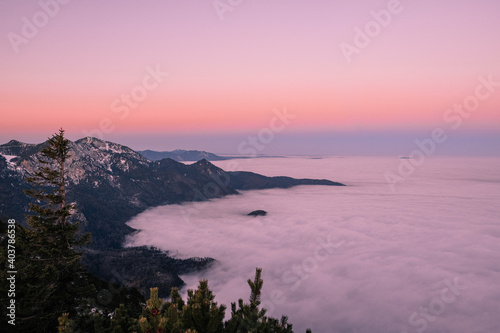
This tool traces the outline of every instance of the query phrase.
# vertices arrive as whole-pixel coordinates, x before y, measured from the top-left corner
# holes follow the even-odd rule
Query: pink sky
[[[347,63],[340,47],[341,42],[354,44],[355,26],[362,28],[373,19],[370,12],[387,9],[389,1],[319,1],[309,2],[296,0],[246,1],[224,13],[221,21],[211,1],[104,1],[90,0],[59,5],[59,9],[37,33],[15,49],[9,39],[9,32],[22,36],[23,16],[31,22],[41,8],[38,1],[0,2],[0,33],[4,36],[0,43],[0,107],[2,118],[0,125],[0,141],[47,136],[62,125],[72,138],[84,137],[84,133],[98,128],[102,119],[108,119],[113,129],[105,138],[111,140],[116,136],[167,133],[173,134],[232,133],[258,131],[267,125],[273,116],[272,110],[286,108],[298,116],[287,127],[288,132],[411,131],[429,131],[436,126],[442,126],[445,111],[474,93],[479,77],[491,75],[500,82],[500,19],[500,3],[494,0],[470,1],[399,1],[400,14],[392,14],[391,22]],[[496,132],[500,129],[500,87],[460,126],[459,131]],[[158,67],[170,74],[127,114],[113,112],[112,103],[142,83],[150,68]],[[48,4],[57,0],[41,0]]]

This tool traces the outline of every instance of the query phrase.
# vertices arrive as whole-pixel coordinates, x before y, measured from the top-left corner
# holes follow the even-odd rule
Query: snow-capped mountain
[[[93,233],[93,246],[97,247],[116,248],[120,247],[126,234],[134,231],[125,224],[131,217],[152,206],[190,201],[201,201],[236,193],[238,189],[286,188],[297,185],[343,185],[327,180],[295,179],[287,177],[267,177],[249,172],[226,172],[204,159],[190,165],[179,163],[169,158],[158,161],[151,161],[132,149],[122,145],[88,137],[69,143],[72,155],[67,161],[67,194],[69,201],[76,203],[79,213],[76,217],[82,222],[83,229]],[[0,217],[24,220],[30,199],[23,194],[23,190],[30,187],[24,179],[40,168],[38,160],[43,144],[28,144],[13,140],[0,146]]]

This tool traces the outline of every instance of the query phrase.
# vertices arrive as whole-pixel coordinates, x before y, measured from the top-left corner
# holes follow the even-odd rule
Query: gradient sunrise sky
[[[0,113],[0,143],[15,139],[27,142],[40,142],[60,127],[66,129],[69,139],[77,139],[91,134],[138,149],[204,149],[220,153],[236,153],[241,142],[269,127],[276,111],[285,109],[295,116],[260,152],[266,154],[363,154],[368,153],[403,154],[411,149],[414,140],[427,138],[435,127],[442,128],[450,138],[441,153],[500,155],[500,83],[477,88],[485,80],[500,82],[500,4],[498,0],[412,0],[370,1],[228,0],[66,1],[0,1]],[[134,91],[140,95],[145,76],[157,69],[165,74],[158,83],[152,78],[147,79],[148,95],[129,107],[120,98]],[[447,110],[467,101],[473,104],[478,88],[483,97],[474,111],[462,116]],[[369,32],[369,42],[358,36],[357,28]],[[348,57],[344,51],[347,44],[358,49]],[[377,23],[372,11],[378,13],[383,24]]]

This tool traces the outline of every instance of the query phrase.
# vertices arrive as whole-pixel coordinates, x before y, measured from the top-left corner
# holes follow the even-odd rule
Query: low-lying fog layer
[[[287,314],[296,332],[304,332],[308,326],[316,333],[331,332],[395,333],[406,332],[500,332],[500,158],[429,158],[410,176],[396,185],[394,193],[386,182],[384,174],[388,171],[396,174],[399,166],[409,160],[376,157],[316,158],[270,158],[216,162],[221,168],[248,170],[271,176],[282,175],[303,178],[324,178],[345,183],[348,187],[302,186],[293,188],[252,191],[204,203],[191,203],[154,208],[139,215],[130,222],[131,226],[142,230],[131,239],[129,245],[152,245],[175,252],[179,257],[210,256],[220,262],[210,270],[191,276],[182,276],[190,288],[195,288],[199,279],[207,279],[219,302],[228,305],[239,298],[248,299],[250,289],[245,281],[254,276],[255,267],[263,267],[264,288],[262,300],[270,315],[277,317]],[[251,218],[245,214],[258,209],[267,210],[268,216]]]

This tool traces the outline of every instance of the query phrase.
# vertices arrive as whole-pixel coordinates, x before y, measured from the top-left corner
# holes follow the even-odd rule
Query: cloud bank
[[[147,211],[130,221],[131,226],[142,230],[131,239],[129,245],[152,245],[175,252],[178,257],[209,256],[220,261],[211,270],[183,277],[189,288],[195,288],[199,279],[208,279],[218,302],[228,305],[239,298],[248,299],[249,288],[245,281],[254,275],[255,267],[263,267],[264,287],[262,301],[272,316],[288,315],[297,332],[304,332],[307,327],[318,333],[327,332],[407,333],[418,332],[500,332],[498,310],[500,303],[500,191],[500,158],[430,158],[392,193],[383,176],[384,172],[398,166],[399,159],[372,157],[349,157],[316,159],[299,158],[238,160],[239,168],[271,176],[284,175],[296,177],[325,178],[346,183],[348,187],[304,186],[287,189],[252,191],[204,203],[191,203],[158,207]],[[269,214],[264,217],[250,217],[245,214],[257,209],[265,209]],[[229,160],[216,163],[224,169]]]

